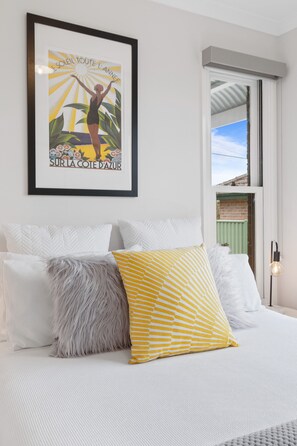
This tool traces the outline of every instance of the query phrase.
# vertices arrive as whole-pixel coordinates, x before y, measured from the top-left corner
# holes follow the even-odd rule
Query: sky
[[[240,175],[247,173],[247,120],[243,120],[229,125],[212,129],[211,139],[212,153],[212,184],[216,185]]]

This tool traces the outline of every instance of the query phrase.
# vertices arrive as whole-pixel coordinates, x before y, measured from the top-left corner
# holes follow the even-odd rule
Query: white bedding
[[[8,344],[0,344],[0,446],[202,446],[215,445],[225,440],[297,418],[297,320],[264,309],[255,314],[256,328],[235,331],[240,347],[163,359],[140,365],[128,365],[129,352],[125,351],[98,355],[77,359],[55,359],[48,356],[49,348],[10,352]]]

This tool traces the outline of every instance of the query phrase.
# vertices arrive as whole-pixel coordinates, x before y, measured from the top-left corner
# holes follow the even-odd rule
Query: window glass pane
[[[212,176],[212,185],[245,186],[250,185],[249,161],[250,133],[250,119],[249,115],[250,103],[250,88],[247,86],[230,82],[225,82],[214,79],[211,83],[211,128]]]
[[[251,267],[254,269],[255,265],[255,222],[254,199],[254,194],[217,193],[217,220],[216,224],[217,230],[217,243],[223,245],[227,245],[230,247],[231,253],[236,254],[243,253],[248,254]]]

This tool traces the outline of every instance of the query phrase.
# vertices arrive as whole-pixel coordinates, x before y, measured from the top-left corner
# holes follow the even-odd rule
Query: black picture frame
[[[27,101],[28,137],[28,195],[54,195],[77,196],[103,196],[126,197],[138,197],[138,141],[137,143],[138,134],[138,41],[132,38],[57,20],[27,13]],[[36,102],[37,100],[35,86],[35,46],[36,42],[35,29],[36,24],[40,24],[68,31],[70,31],[121,43],[131,47],[131,116],[131,132],[130,139],[131,143],[130,168],[131,176],[130,183],[132,188],[126,189],[110,190],[89,188],[91,189],[69,188],[39,187],[36,183],[36,157],[37,151],[43,149],[36,146]]]

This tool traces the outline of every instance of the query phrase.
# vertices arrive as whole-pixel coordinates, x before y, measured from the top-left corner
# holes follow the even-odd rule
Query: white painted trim
[[[278,193],[277,200],[277,212],[278,222],[277,220],[278,228],[278,238],[279,246],[281,254],[281,258],[283,258],[284,235],[283,232],[283,189],[284,191],[283,182],[283,149],[282,140],[283,142],[282,131],[283,126],[282,117],[282,79],[277,80],[277,119],[278,123],[277,130],[277,184]],[[280,282],[278,279],[277,283],[279,286]]]
[[[250,186],[259,186],[260,175],[259,154],[259,113],[258,106],[259,102],[258,89],[258,81],[254,79],[254,82],[250,84]]]
[[[278,203],[277,199],[278,195],[277,186],[278,188],[277,165],[278,158],[277,155],[277,126],[278,122],[277,117],[277,82],[268,79],[263,82],[263,146],[263,192],[264,237],[264,296],[267,304],[269,297],[269,283],[270,273],[269,269],[270,257],[270,246],[271,240],[278,240]],[[274,290],[274,303],[277,304],[277,297],[276,290]]]
[[[256,248],[255,253],[255,262],[256,266],[255,275],[258,288],[260,296],[264,297],[264,279],[265,277],[263,261],[264,257],[264,230],[263,201],[263,188],[258,186],[255,196],[255,244]]]
[[[209,68],[202,68],[202,190],[202,195],[201,199],[202,203],[202,226],[204,241],[207,246],[213,246],[216,242],[216,208],[215,191],[211,186],[212,182],[211,171],[211,111],[210,88],[210,83],[211,81]]]
[[[210,80],[222,80],[229,83],[233,84],[237,84],[247,86],[253,86],[257,80],[261,80],[262,78],[258,76],[247,74],[243,74],[235,72],[224,70],[219,68],[209,67],[205,67],[201,69],[205,69],[208,70]]]
[[[259,190],[262,190],[262,187],[254,186],[214,186],[213,188],[215,189],[216,193],[233,193],[244,194],[248,193],[255,194],[259,192]]]

